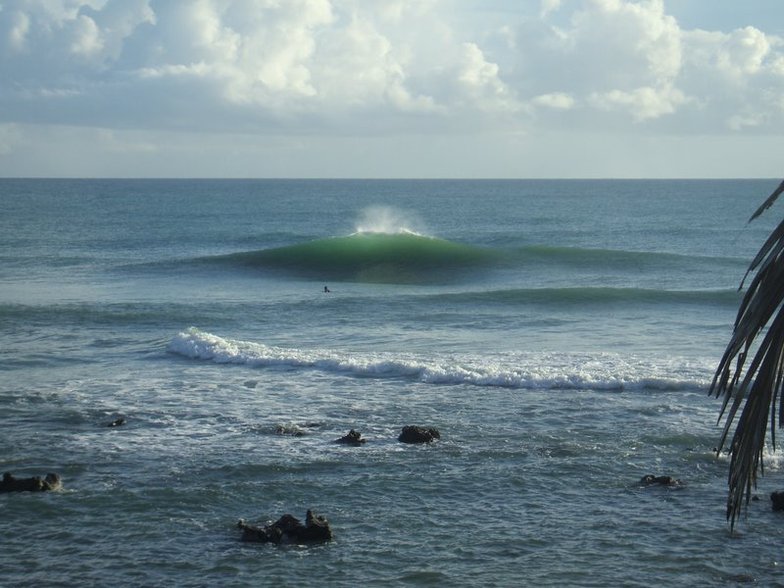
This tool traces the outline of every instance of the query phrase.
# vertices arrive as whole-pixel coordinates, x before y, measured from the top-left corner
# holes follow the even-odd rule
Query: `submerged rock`
[[[398,438],[399,441],[405,443],[429,443],[436,439],[440,439],[440,434],[438,430],[434,428],[426,428],[418,426],[404,426]]]
[[[262,527],[250,525],[241,519],[238,523],[238,528],[242,530],[242,541],[282,544],[294,544],[326,542],[332,540],[332,533],[327,519],[321,516],[314,515],[309,509],[306,514],[306,520],[304,525],[296,518],[289,514],[285,514],[275,522]]]
[[[361,433],[352,429],[351,429],[348,434],[340,438],[335,440],[335,443],[355,446],[359,446],[365,443],[366,439],[361,439]]]
[[[678,479],[668,476],[655,476],[651,474],[643,476],[640,480],[640,484],[647,486],[656,485],[672,487],[678,487],[684,484]]]
[[[48,473],[43,480],[38,476],[27,478],[16,478],[10,472],[5,472],[0,483],[0,492],[43,491],[59,490],[62,486],[61,479],[59,475],[55,473]]]
[[[306,429],[317,428],[321,426],[321,423],[313,422],[307,422],[299,424],[294,423],[278,424],[275,428],[275,433],[278,435],[287,435],[297,437],[305,436],[307,434]]]
[[[275,431],[276,435],[288,435],[296,437],[304,436],[305,432],[297,425],[293,424],[291,425],[277,425]]]

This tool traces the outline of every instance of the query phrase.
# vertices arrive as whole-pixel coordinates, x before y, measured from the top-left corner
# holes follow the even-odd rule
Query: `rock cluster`
[[[38,476],[27,478],[16,478],[10,472],[5,472],[0,483],[0,492],[43,491],[48,491],[60,489],[62,485],[60,476],[55,473],[49,473],[42,479]]]
[[[242,541],[281,544],[297,544],[326,542],[332,540],[332,533],[327,519],[321,516],[314,515],[312,511],[308,509],[305,524],[290,514],[285,514],[275,522],[261,527],[250,525],[241,519],[238,523],[238,527],[242,530]]]
[[[680,480],[670,476],[656,476],[651,474],[647,474],[640,479],[640,483],[646,486],[657,485],[662,486],[677,487],[683,485]]]

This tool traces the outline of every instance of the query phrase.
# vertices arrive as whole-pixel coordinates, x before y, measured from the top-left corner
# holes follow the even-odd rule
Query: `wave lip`
[[[233,254],[222,257],[230,262],[256,268],[276,269],[310,277],[389,283],[414,283],[436,281],[453,278],[469,270],[485,267],[495,256],[491,250],[427,236],[410,231],[399,231],[394,233],[358,232],[347,236],[326,238],[292,245],[257,251]]]
[[[613,390],[646,389],[673,390],[705,390],[712,375],[712,365],[680,365],[672,361],[654,362],[608,354],[555,354],[535,353],[495,356],[488,358],[472,356],[437,356],[425,358],[413,354],[393,353],[355,353],[325,350],[309,350],[280,348],[257,343],[223,338],[192,327],[173,338],[168,347],[170,353],[190,358],[215,362],[265,367],[306,368],[358,377],[405,378],[429,384],[454,385],[462,384],[507,388],[561,390]]]

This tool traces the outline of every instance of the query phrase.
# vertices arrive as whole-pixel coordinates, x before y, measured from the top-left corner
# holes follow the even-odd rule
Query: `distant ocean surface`
[[[749,262],[782,214],[780,206],[749,225],[747,219],[777,185],[777,180],[670,181],[60,180],[0,179],[0,468],[21,477],[59,472],[65,488],[53,493],[0,494],[0,585],[115,586],[687,586],[784,585],[784,518],[771,511],[767,493],[784,487],[780,452],[769,451],[764,479],[734,537],[725,522],[727,460],[714,455],[720,402],[706,394],[713,372],[727,342],[741,295],[737,290]],[[328,518],[336,539],[320,546],[273,546],[240,542],[236,521],[265,522],[288,512],[303,519],[308,508]],[[425,447],[400,444],[396,435],[408,424],[439,428],[441,439]],[[680,478],[683,488],[640,487],[639,478],[648,473]],[[361,448],[332,443],[352,428],[368,440]]]

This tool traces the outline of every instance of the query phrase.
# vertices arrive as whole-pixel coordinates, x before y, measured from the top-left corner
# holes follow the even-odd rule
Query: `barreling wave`
[[[647,389],[672,390],[706,390],[714,367],[710,361],[700,364],[670,360],[652,361],[639,358],[626,358],[613,354],[550,354],[544,353],[504,354],[487,357],[469,355],[429,356],[401,353],[354,352],[273,347],[260,343],[223,338],[193,327],[173,337],[167,349],[169,353],[189,358],[225,364],[239,364],[262,368],[279,367],[294,369],[309,369],[343,374],[355,377],[402,378],[425,383],[448,385],[464,384],[506,388],[567,390],[590,389],[614,390]]]
[[[388,283],[415,283],[441,280],[456,277],[465,272],[482,267],[494,259],[494,253],[490,250],[409,232],[387,233],[373,233],[359,232],[347,236],[319,239],[303,243],[263,250],[231,254],[217,258],[223,262],[255,268],[282,270],[289,273],[322,279],[336,279]]]
[[[132,268],[147,267],[168,272],[193,267],[216,267],[230,270],[240,268],[263,272],[279,272],[308,279],[401,284],[431,284],[463,281],[498,270],[527,271],[586,270],[650,272],[659,271],[689,273],[704,271],[706,264],[718,271],[732,271],[742,275],[747,260],[728,257],[692,256],[672,253],[598,249],[530,244],[523,247],[483,246],[461,243],[401,229],[394,232],[359,231],[350,235],[330,237],[254,250],[176,261],[169,260],[125,266]]]

